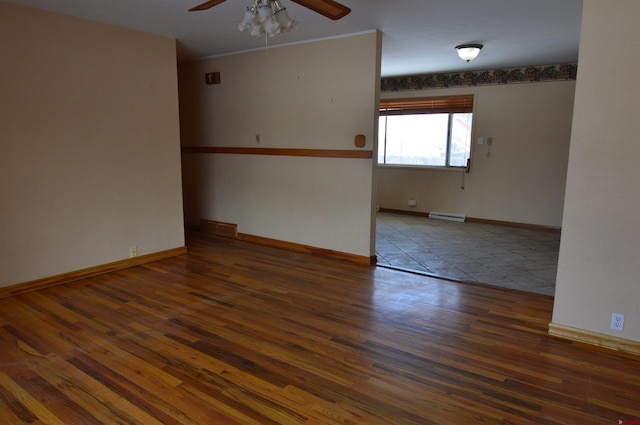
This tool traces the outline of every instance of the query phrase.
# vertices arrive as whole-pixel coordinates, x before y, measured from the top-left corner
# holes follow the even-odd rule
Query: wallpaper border
[[[577,73],[577,63],[546,65],[474,71],[394,77],[381,78],[381,92],[390,92],[433,89],[446,88],[512,84],[554,81],[575,80]]]

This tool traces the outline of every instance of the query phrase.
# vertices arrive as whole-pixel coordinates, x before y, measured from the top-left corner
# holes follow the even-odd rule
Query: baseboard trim
[[[295,243],[247,234],[238,232],[238,225],[233,223],[204,219],[200,219],[200,225],[197,229],[203,233],[217,236],[228,237],[248,242],[282,249],[290,251],[303,253],[346,261],[370,266],[376,264],[377,258],[375,255],[370,257],[362,256]]]
[[[490,224],[510,227],[523,228],[551,232],[561,232],[561,228],[552,226],[541,225],[525,223],[496,220],[471,217],[466,216],[465,222],[470,222],[484,224]],[[380,207],[378,211],[382,212],[427,217],[429,216],[429,212],[425,212],[402,210],[384,208]]]
[[[331,158],[364,159],[369,159],[373,158],[373,151],[369,150],[342,150],[320,149],[279,148],[268,148],[226,147],[196,146],[181,146],[182,153],[215,154],[257,155],[293,156],[302,157]]]
[[[86,278],[123,269],[145,264],[164,259],[186,254],[188,249],[184,246],[153,253],[139,256],[79,270],[44,278],[0,288],[0,299],[59,285]]]
[[[403,210],[384,208],[381,207],[377,210],[380,212],[408,215],[413,216],[418,216],[427,217],[429,216],[429,212],[425,212],[413,211]]]
[[[496,220],[487,219],[470,217],[466,217],[466,221],[469,222],[484,224],[490,224],[503,226],[510,227],[522,228],[541,231],[551,232],[555,232],[560,233],[562,228],[558,227],[550,226],[534,224],[515,222]]]
[[[550,336],[571,341],[577,343],[603,348],[625,354],[630,354],[636,356],[640,356],[640,342],[630,340],[618,337],[580,329],[552,322],[550,323],[548,332]]]
[[[279,248],[291,251],[303,253],[341,260],[368,266],[375,265],[377,261],[377,257],[375,255],[370,257],[347,253],[300,244],[257,236],[240,233],[238,235],[238,239],[257,244]]]

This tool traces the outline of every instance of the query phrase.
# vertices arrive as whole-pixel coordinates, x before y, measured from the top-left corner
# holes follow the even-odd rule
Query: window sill
[[[427,171],[435,171],[452,172],[456,172],[465,171],[465,167],[450,167],[428,166],[422,166],[400,165],[378,164],[377,165],[379,168],[390,169],[406,170]]]

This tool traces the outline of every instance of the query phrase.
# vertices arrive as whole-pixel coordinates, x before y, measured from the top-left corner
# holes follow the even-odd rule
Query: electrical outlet
[[[135,246],[131,246],[130,249],[130,258],[136,257],[137,255],[137,247]]]
[[[614,313],[613,312],[611,319],[611,329],[615,330],[622,331],[624,327],[624,314]]]
[[[260,144],[261,142],[261,135],[258,133],[256,133],[255,138],[255,142],[256,144]]]

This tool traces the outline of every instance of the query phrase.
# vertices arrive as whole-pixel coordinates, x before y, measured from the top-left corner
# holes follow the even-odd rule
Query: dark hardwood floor
[[[617,424],[619,420],[640,421],[640,360],[582,347],[546,336],[553,301],[551,297],[434,279],[382,268],[378,269],[231,240],[189,235],[189,254],[10,298],[0,300],[0,423],[7,424],[424,424]]]

